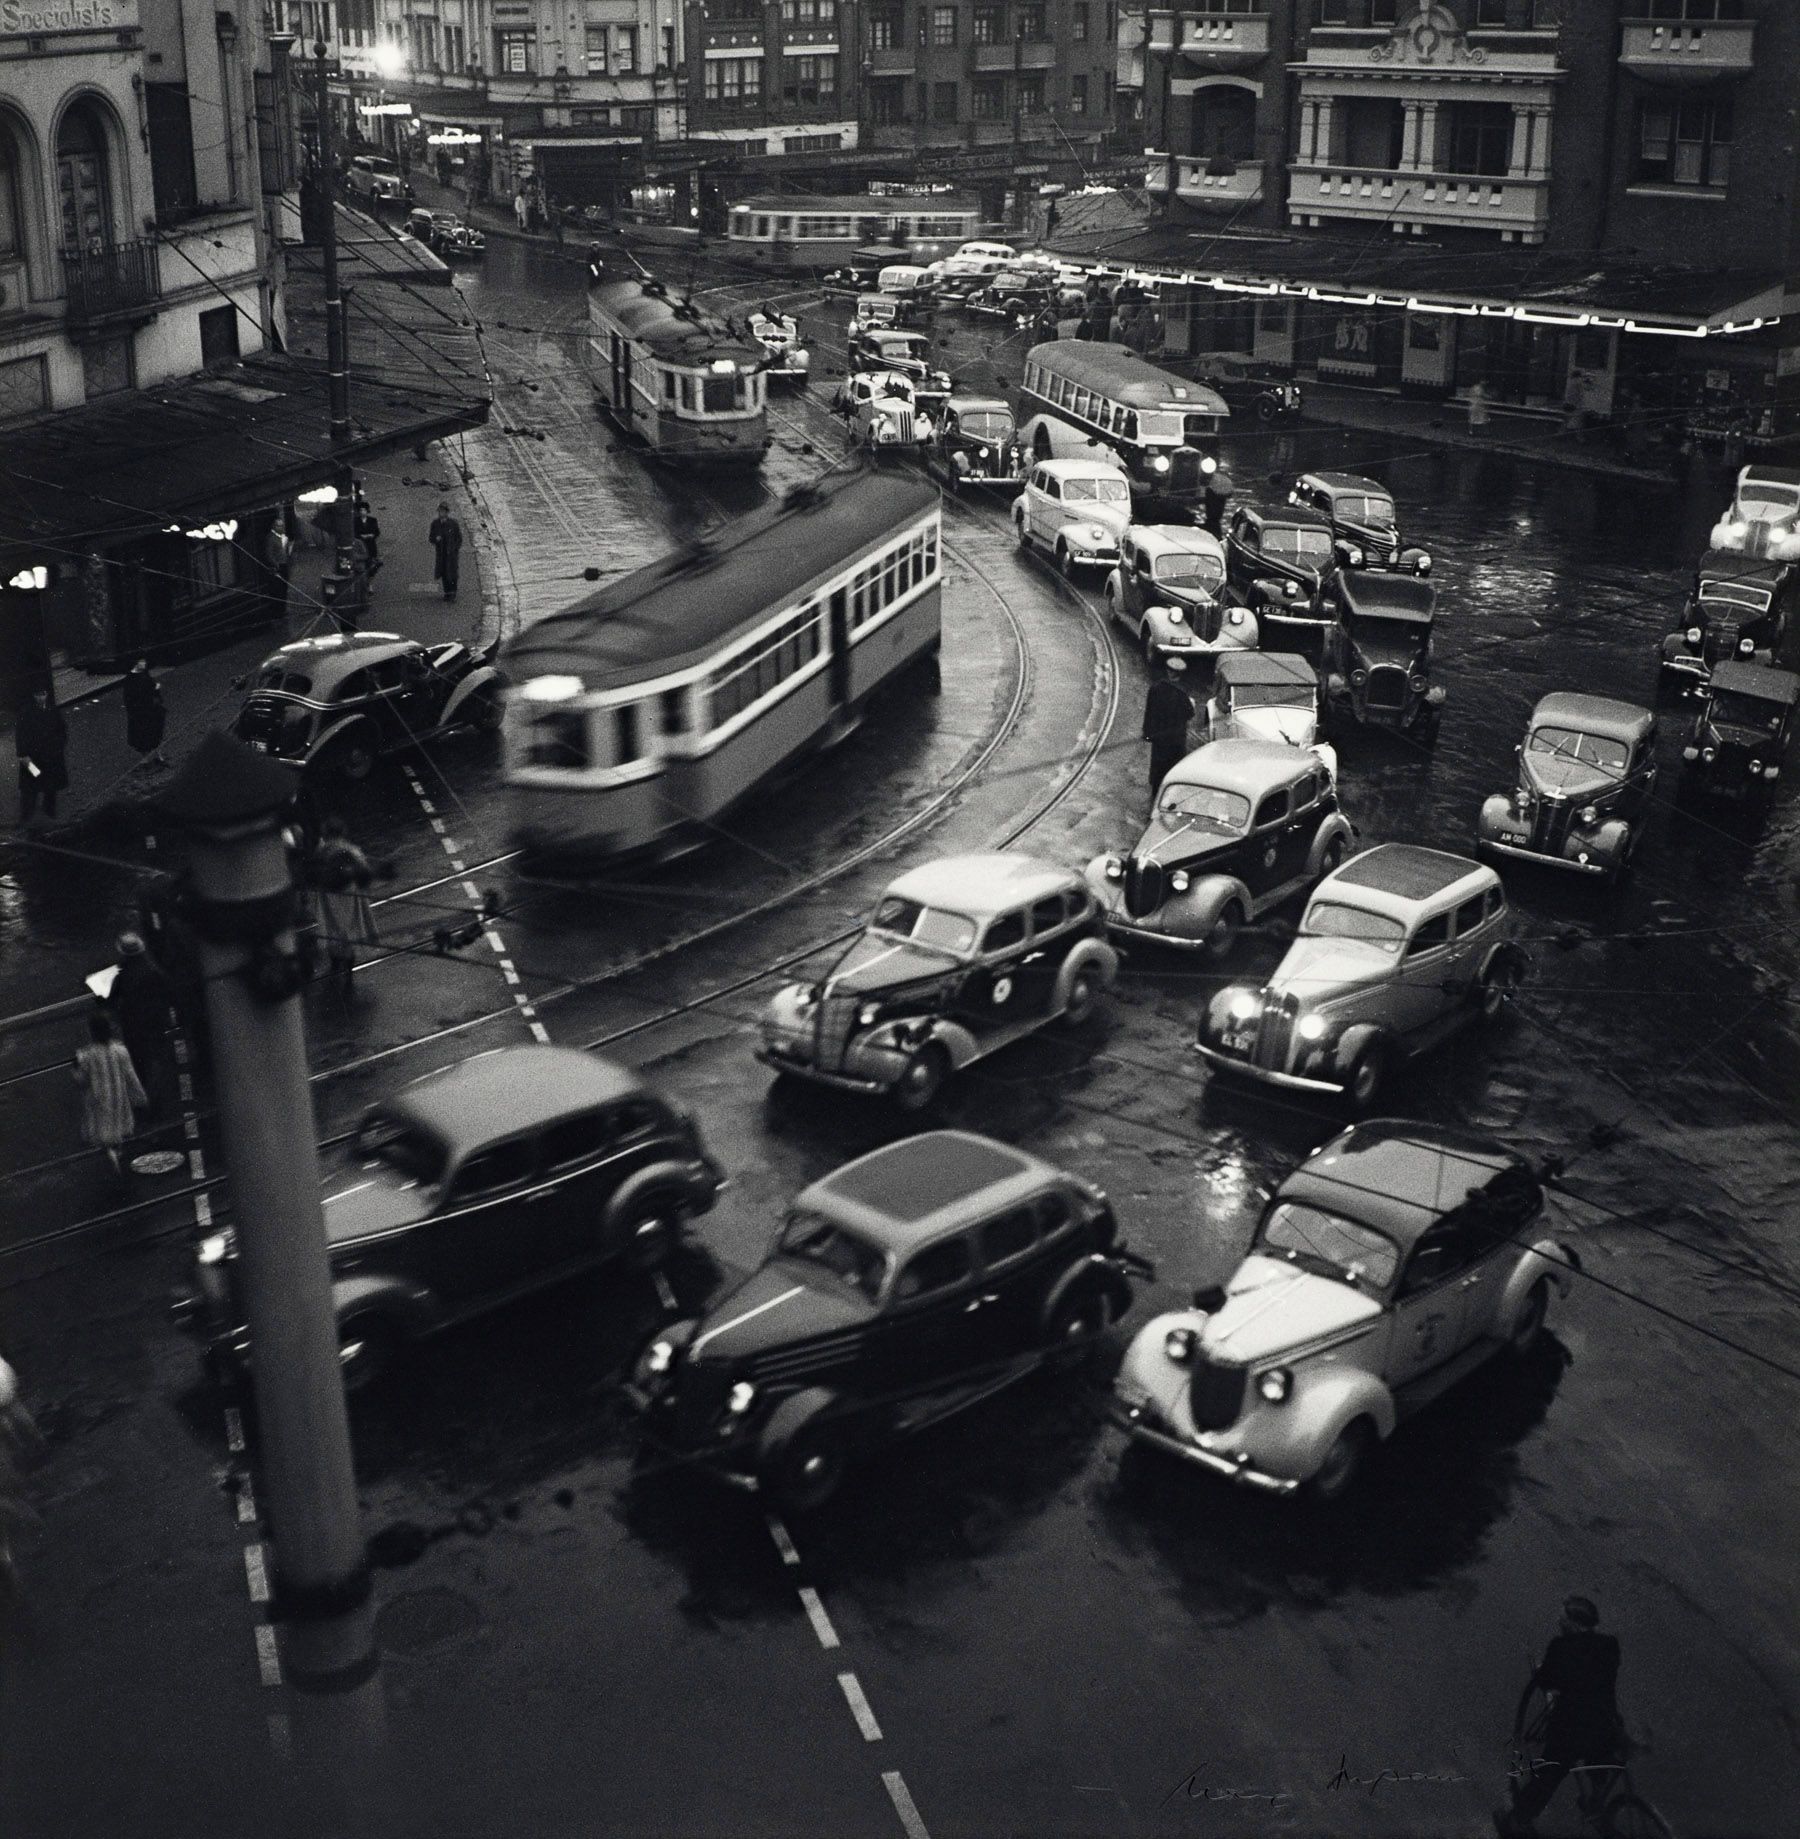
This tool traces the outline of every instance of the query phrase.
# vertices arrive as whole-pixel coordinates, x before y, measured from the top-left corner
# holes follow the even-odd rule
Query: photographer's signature
[[[1384,1767],[1366,1775],[1354,1772],[1344,1751],[1334,1772],[1324,1783],[1325,1792],[1364,1790],[1373,1797],[1384,1788],[1468,1783],[1472,1778],[1457,1769],[1398,1770]],[[1209,1765],[1203,1763],[1192,1770],[1165,1795],[1162,1804],[1179,1799],[1201,1802],[1256,1802],[1272,1805],[1287,1803],[1294,1798],[1289,1792],[1260,1786],[1229,1785],[1209,1778]]]

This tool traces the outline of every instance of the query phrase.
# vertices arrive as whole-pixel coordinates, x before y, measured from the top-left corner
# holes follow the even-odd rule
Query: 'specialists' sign
[[[138,25],[136,0],[0,0],[0,36],[35,36],[88,31],[108,31]]]

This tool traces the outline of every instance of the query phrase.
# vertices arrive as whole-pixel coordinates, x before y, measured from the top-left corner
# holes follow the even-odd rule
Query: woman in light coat
[[[116,1176],[123,1174],[120,1146],[135,1132],[137,1110],[147,1107],[148,1099],[128,1051],[119,1037],[111,1016],[97,1011],[89,1020],[90,1042],[78,1050],[74,1064],[74,1078],[81,1095],[81,1134],[83,1142],[104,1152]]]

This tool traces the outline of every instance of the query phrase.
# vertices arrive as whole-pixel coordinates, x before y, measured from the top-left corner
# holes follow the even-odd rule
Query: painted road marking
[[[246,1447],[241,1412],[236,1406],[227,1406],[224,1412],[228,1449],[234,1453],[242,1453]]]
[[[268,1603],[271,1594],[263,1545],[259,1542],[245,1546],[244,1557],[251,1601],[261,1604]]]
[[[769,1531],[785,1565],[796,1568],[800,1563],[799,1555],[784,1524],[777,1516],[770,1514],[766,1518]]]
[[[252,1523],[256,1518],[256,1509],[254,1491],[249,1473],[245,1471],[238,1476],[237,1515],[239,1523]]]
[[[797,1592],[822,1648],[828,1650],[836,1649],[842,1644],[816,1591],[809,1586],[801,1586]]]
[[[256,1625],[255,1636],[260,1677],[265,1686],[279,1686],[282,1682],[282,1673],[275,1631],[271,1624],[264,1622]]]
[[[909,1839],[931,1839],[928,1830],[920,1815],[900,1772],[896,1770],[883,1772],[882,1779]]]
[[[882,1732],[865,1694],[853,1671],[838,1674],[838,1681],[865,1741],[877,1742],[882,1740]]]
[[[660,1305],[667,1311],[673,1313],[678,1307],[678,1300],[666,1273],[658,1267],[652,1274]],[[541,1038],[548,1039],[547,1033]]]

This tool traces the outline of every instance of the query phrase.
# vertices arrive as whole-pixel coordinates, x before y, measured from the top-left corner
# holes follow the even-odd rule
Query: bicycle
[[[1621,1732],[1618,1761],[1578,1765],[1570,1771],[1583,1829],[1601,1839],[1677,1839],[1673,1827],[1647,1799],[1634,1790],[1628,1759],[1645,1748]],[[1521,1783],[1529,1779],[1549,1723],[1549,1701],[1545,1697],[1524,1727],[1515,1744],[1510,1776]]]

